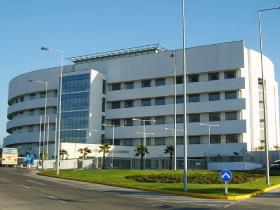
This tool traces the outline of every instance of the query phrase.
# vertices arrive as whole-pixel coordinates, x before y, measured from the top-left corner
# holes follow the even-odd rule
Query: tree
[[[144,158],[145,154],[149,154],[147,146],[146,146],[142,144],[138,146],[137,147],[135,151],[136,152],[135,156],[140,156],[140,169],[143,170],[144,168]]]
[[[276,150],[280,150],[280,146],[278,145],[274,145],[273,149],[274,148]]]
[[[103,152],[101,153],[103,154],[102,159],[102,169],[103,169],[107,168],[105,166],[105,157],[106,153],[109,153],[110,152],[110,148],[112,148],[108,145],[110,144],[102,144],[102,145],[98,147],[100,148],[99,153]]]
[[[44,159],[42,158],[46,159],[48,156],[48,155],[47,151],[43,151],[45,152],[41,152],[40,155],[40,159]]]
[[[257,147],[256,150],[259,151],[264,151],[265,150],[265,146],[263,145],[261,145]]]
[[[64,149],[61,149],[60,152],[61,159],[63,160],[66,155],[68,157],[69,156],[68,152]]]
[[[174,146],[171,145],[166,147],[164,152],[165,154],[169,154],[169,170],[173,169],[172,168],[172,159],[174,155],[175,151],[175,150]]]
[[[82,155],[84,160],[85,159],[86,159],[88,154],[93,152],[88,148],[86,147],[85,148],[81,148],[78,150]]]

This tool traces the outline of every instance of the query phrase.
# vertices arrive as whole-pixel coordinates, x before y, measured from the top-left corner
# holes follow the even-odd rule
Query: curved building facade
[[[146,120],[146,145],[152,150],[147,158],[157,158],[165,155],[162,150],[168,145],[174,145],[174,105],[176,100],[177,142],[177,157],[183,157],[183,126],[184,117],[183,112],[183,82],[182,49],[174,50],[169,50],[156,45],[84,56],[69,58],[74,64],[64,67],[64,71],[62,87],[61,142],[89,144],[99,144],[104,141],[114,145],[115,150],[119,147],[133,151],[137,145],[143,143],[143,120]],[[264,136],[263,103],[267,104],[267,135],[270,147],[279,144],[279,122],[278,85],[274,77],[274,66],[268,58],[264,58],[264,69],[265,99],[262,98],[260,60],[260,54],[244,47],[243,40],[225,43],[189,48],[186,55],[188,73],[187,80],[188,140],[189,158],[202,158],[208,155],[212,157],[244,155],[248,151],[252,151],[264,144]],[[55,140],[55,124],[56,120],[59,88],[59,68],[50,68],[26,73],[11,80],[9,88],[7,130],[9,134],[4,141],[4,146],[15,146],[20,148],[23,153],[30,152],[38,155],[38,145],[40,133],[40,117],[44,119],[45,86],[41,83],[29,82],[29,80],[36,80],[48,82],[48,91],[47,116],[49,120],[49,131],[48,137],[43,138],[41,133],[41,138],[53,145]],[[115,156],[134,158],[134,154],[117,152]],[[211,128],[210,143],[208,136],[208,127],[201,124],[214,124],[219,126]],[[177,94],[174,98],[174,84],[176,80]],[[111,127],[102,124],[115,125],[114,134]],[[174,70],[176,70],[176,79],[174,79]]]

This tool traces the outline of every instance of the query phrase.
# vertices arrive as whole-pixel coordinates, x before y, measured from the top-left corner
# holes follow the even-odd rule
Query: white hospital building
[[[135,149],[143,140],[143,124],[140,120],[148,120],[145,127],[146,137],[146,144],[150,153],[146,155],[146,168],[158,168],[165,167],[169,155],[163,153],[167,145],[174,145],[174,104],[175,100],[174,89],[176,82],[177,134],[177,164],[179,169],[183,167],[183,131],[184,113],[182,49],[170,50],[159,45],[146,46],[68,58],[74,64],[64,66],[62,87],[61,136],[62,147],[68,151],[70,158],[76,158],[81,155],[76,151],[82,147],[87,146],[94,151],[88,155],[93,157],[102,156],[97,150],[102,141],[112,144],[114,138],[113,153],[115,166],[124,167],[135,165],[139,158],[135,156]],[[278,86],[275,76],[273,62],[264,56],[264,82],[261,77],[260,53],[245,47],[243,41],[230,42],[208,45],[190,48],[186,49],[187,73],[187,91],[188,155],[191,167],[204,164],[205,159],[210,154],[212,161],[223,161],[227,162],[241,161],[246,154],[264,144],[264,114],[263,105],[266,104],[267,111],[266,128],[270,148],[280,144],[279,133],[279,119]],[[22,154],[31,153],[38,156],[38,150],[40,123],[40,116],[44,121],[45,86],[41,83],[30,82],[29,80],[36,80],[48,82],[47,107],[47,117],[49,117],[49,131],[45,136],[45,146],[48,139],[49,157],[54,156],[55,124],[58,110],[60,67],[53,68],[42,69],[21,74],[10,81],[9,88],[7,119],[7,129],[8,135],[4,140],[4,146],[18,147]],[[220,125],[211,129],[210,151],[209,148],[208,127],[199,123]],[[265,86],[265,100],[262,96],[262,81]],[[113,129],[101,124],[115,125],[113,139]],[[174,78],[174,69],[178,75]],[[43,139],[43,131],[40,138]]]

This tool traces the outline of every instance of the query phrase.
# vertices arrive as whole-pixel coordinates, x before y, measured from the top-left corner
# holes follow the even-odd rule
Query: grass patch
[[[140,182],[133,179],[129,179],[125,177],[138,176],[150,176],[148,175],[159,176],[163,175],[170,177],[182,177],[184,171],[170,171],[148,170],[79,170],[61,170],[60,176],[56,176],[56,171],[45,171],[40,173],[43,175],[50,176],[69,179],[103,184],[114,185],[131,188],[142,188],[154,190],[170,190],[179,192],[183,192],[183,182]],[[266,186],[265,181],[264,172],[235,172],[234,170],[233,175],[234,177],[239,176],[236,174],[242,174],[243,177],[246,173],[250,178],[254,174],[252,178],[243,183],[237,184],[229,183],[229,195],[242,195],[254,192],[260,190]],[[219,183],[213,184],[208,184],[204,182],[202,184],[197,181],[195,183],[188,183],[188,191],[194,193],[216,195],[224,195],[224,184]],[[210,173],[212,176],[217,175],[219,178],[219,172],[215,171],[196,171],[188,170],[188,177],[207,177]],[[276,176],[271,176],[271,185],[280,184],[280,178],[279,174],[273,174]],[[189,179],[188,182],[194,182]]]

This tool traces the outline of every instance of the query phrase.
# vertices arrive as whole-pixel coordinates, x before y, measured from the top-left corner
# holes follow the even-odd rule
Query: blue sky
[[[40,0],[0,0],[0,59],[1,63],[0,102],[1,111],[0,116],[0,144],[6,134],[5,130],[6,122],[8,87],[9,80],[19,74],[33,70],[59,65],[59,58],[57,54],[42,52],[38,48],[45,46],[64,50],[66,57],[74,56],[144,45],[154,43],[159,43],[168,48],[180,48],[182,43],[181,28],[181,0]],[[257,10],[265,8],[280,6],[280,0],[185,0],[186,22],[186,47],[237,40],[244,40],[247,47],[258,50],[258,33]],[[277,79],[279,82],[280,75],[279,71],[280,65],[280,9],[263,15],[264,53],[275,63]]]

